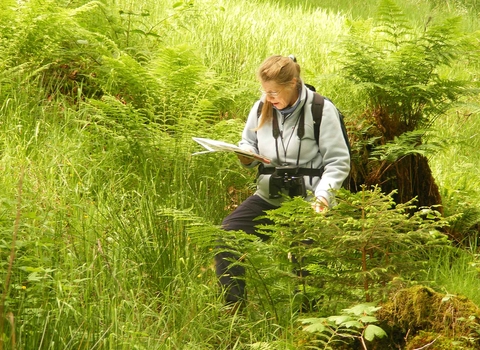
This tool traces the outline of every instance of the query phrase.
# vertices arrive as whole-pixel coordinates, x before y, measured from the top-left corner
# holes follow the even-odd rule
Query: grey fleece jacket
[[[304,104],[305,120],[305,134],[301,142],[301,150],[298,164],[302,168],[318,168],[325,167],[322,177],[313,177],[311,184],[309,175],[304,177],[307,191],[312,191],[317,198],[324,197],[330,205],[333,201],[331,189],[338,190],[350,172],[350,154],[342,133],[338,112],[333,104],[329,101],[325,100],[318,144],[315,139],[311,107],[313,99],[313,92],[309,90],[303,85],[300,94],[300,102],[292,114],[284,118],[280,112],[274,109],[281,133],[277,140],[278,144],[279,159],[277,157],[274,137],[272,135],[272,123],[266,123],[259,130],[255,131],[259,121],[257,111],[260,100],[256,102],[250,112],[242,135],[242,139],[239,143],[240,148],[262,155],[272,160],[272,164],[265,164],[266,167],[277,166],[285,163],[296,165],[300,140],[297,135],[297,129],[301,110]],[[269,199],[269,180],[271,175],[263,174],[257,180],[257,189],[254,193],[273,205],[279,206],[283,199]],[[252,168],[259,164],[257,160],[246,166]]]

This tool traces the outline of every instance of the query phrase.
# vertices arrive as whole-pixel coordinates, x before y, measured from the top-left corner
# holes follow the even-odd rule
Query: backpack
[[[321,123],[323,114],[324,100],[326,99],[334,104],[331,100],[317,93],[315,88],[312,85],[306,84],[307,88],[314,92],[314,98],[311,109],[312,114],[314,122],[314,129],[315,139],[318,145],[319,140],[320,128]],[[351,152],[351,146],[348,137],[347,129],[344,121],[344,117],[340,110],[335,106],[339,115],[339,118],[344,139],[350,154]],[[263,106],[263,100],[259,104],[257,111],[257,115],[258,119],[261,115],[261,111]]]

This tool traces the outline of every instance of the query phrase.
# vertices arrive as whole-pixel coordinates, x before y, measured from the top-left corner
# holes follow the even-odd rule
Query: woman
[[[314,93],[305,86],[300,77],[300,67],[293,56],[287,57],[276,55],[266,59],[259,67],[257,77],[261,84],[262,98],[254,104],[250,112],[239,144],[240,148],[263,156],[271,160],[271,164],[261,164],[256,160],[242,156],[238,156],[241,163],[246,167],[252,168],[260,164],[256,192],[248,198],[228,216],[224,220],[222,225],[225,230],[239,230],[259,236],[256,232],[256,226],[267,221],[253,220],[271,209],[278,208],[284,198],[283,194],[292,196],[299,195],[305,196],[310,190],[314,197],[305,197],[310,200],[315,211],[320,212],[331,204],[333,200],[331,190],[338,190],[350,172],[350,153],[342,133],[338,112],[334,105],[327,100],[324,101],[323,114],[319,137],[317,143],[314,131],[314,122],[311,110]],[[231,264],[232,258],[239,258],[228,252],[220,252],[215,256],[216,271],[224,291],[227,304],[244,301],[246,296],[243,277],[245,272],[242,266]],[[257,115],[261,106],[261,116]]]

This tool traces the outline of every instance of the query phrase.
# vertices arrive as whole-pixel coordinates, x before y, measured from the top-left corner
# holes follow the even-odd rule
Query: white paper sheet
[[[195,141],[208,150],[207,151],[197,152],[192,155],[195,155],[213,152],[233,152],[240,155],[247,157],[256,159],[264,163],[270,163],[270,159],[254,153],[240,149],[239,147],[233,144],[227,143],[222,141],[209,139],[205,138],[201,138],[193,137],[194,142]]]

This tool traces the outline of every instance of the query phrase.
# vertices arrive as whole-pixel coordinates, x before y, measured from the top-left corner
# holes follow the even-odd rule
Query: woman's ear
[[[291,82],[293,88],[295,88],[297,86],[298,80],[296,77],[294,77]]]

